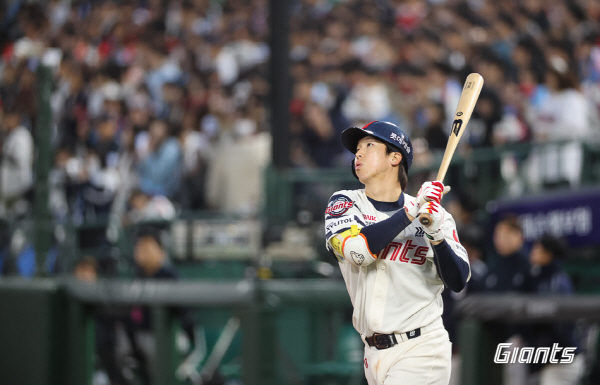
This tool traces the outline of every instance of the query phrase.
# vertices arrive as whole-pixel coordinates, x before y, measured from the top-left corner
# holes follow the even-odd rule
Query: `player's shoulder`
[[[366,194],[364,194],[364,189],[359,189],[357,190],[340,190],[333,193],[330,199],[330,201],[338,197],[345,197],[356,200],[357,199],[359,199]]]
[[[338,190],[330,197],[325,214],[328,216],[339,216],[345,213],[350,209],[354,207],[360,207],[364,198],[364,190]]]
[[[334,192],[331,196],[329,200],[329,206],[334,202],[346,201],[353,202],[359,204],[367,199],[364,189],[358,189],[356,190],[341,190]]]

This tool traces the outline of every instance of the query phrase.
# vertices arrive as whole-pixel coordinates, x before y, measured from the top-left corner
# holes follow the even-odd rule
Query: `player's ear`
[[[392,151],[391,156],[392,154],[391,161],[392,166],[395,166],[400,165],[400,164],[402,160],[402,154],[399,152],[393,152]]]

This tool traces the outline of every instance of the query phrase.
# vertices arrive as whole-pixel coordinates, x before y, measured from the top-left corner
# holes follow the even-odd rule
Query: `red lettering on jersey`
[[[402,248],[402,243],[393,242],[387,247],[395,247],[393,248],[395,248],[390,258],[391,261],[395,261],[399,253]],[[391,248],[390,249],[391,252]]]
[[[412,264],[423,265],[426,261],[426,255],[428,251],[429,247],[424,246],[420,246],[415,250],[414,257],[411,261]]]
[[[365,358],[364,361],[365,368],[369,369],[368,368],[368,365],[367,358]]]
[[[459,239],[457,235],[456,230],[453,230],[453,236],[456,242],[459,243],[460,243]]]
[[[371,221],[376,221],[376,217],[372,215],[363,214],[363,218],[366,220]]]
[[[388,245],[388,246],[378,253],[378,259],[383,260],[384,258],[385,260],[390,249],[390,245]]]
[[[426,262],[426,254],[428,253],[429,247],[425,246],[419,246],[408,239],[405,244],[397,242],[391,242],[385,249],[378,253],[378,259],[383,260],[390,256],[389,261],[396,261],[397,259],[401,262],[422,265]],[[409,258],[408,255],[408,251],[415,249],[413,256]]]
[[[406,257],[409,250],[414,249],[417,247],[417,244],[413,244],[412,241],[413,240],[407,240],[406,244],[400,256],[400,261],[403,262],[409,263],[409,261]]]

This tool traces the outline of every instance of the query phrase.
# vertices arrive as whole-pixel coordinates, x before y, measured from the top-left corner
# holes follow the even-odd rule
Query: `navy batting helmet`
[[[390,145],[402,154],[402,163],[407,173],[413,161],[413,148],[410,139],[399,127],[392,123],[383,121],[374,121],[361,128],[355,127],[348,128],[342,132],[341,137],[342,142],[345,148],[355,154],[357,150],[358,143],[364,136],[372,136]],[[354,166],[353,171],[354,174]]]

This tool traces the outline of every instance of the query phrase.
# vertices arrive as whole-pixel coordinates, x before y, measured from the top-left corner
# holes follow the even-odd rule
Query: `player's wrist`
[[[419,208],[420,208],[419,204],[415,201],[406,201],[405,204],[404,209],[407,215],[407,216],[411,222],[418,216]]]
[[[444,242],[444,239],[443,238],[439,240],[430,240],[430,243],[433,245],[437,245],[435,246],[439,245]]]

